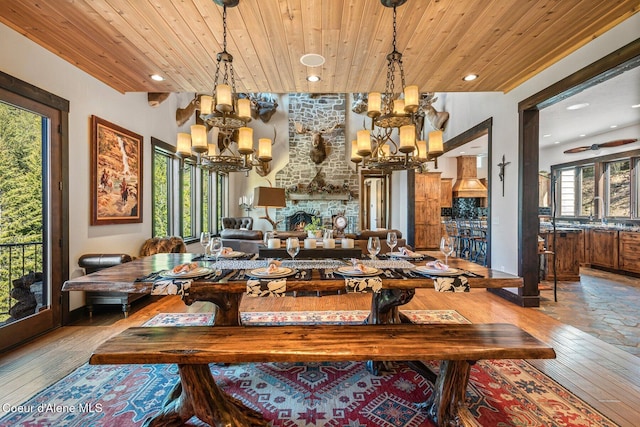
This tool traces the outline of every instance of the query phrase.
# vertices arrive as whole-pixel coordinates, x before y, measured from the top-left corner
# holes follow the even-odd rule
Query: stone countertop
[[[579,224],[557,223],[556,228],[557,231],[570,232],[576,232],[582,230],[586,230],[590,229],[619,231],[632,232],[640,232],[640,226],[633,226],[617,224],[604,224],[599,223]],[[551,223],[544,222],[540,224],[540,232],[548,232],[553,230]]]

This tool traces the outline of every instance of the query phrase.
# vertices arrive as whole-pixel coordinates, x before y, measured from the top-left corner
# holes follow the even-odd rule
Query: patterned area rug
[[[383,375],[373,376],[367,372],[363,363],[340,363],[309,363],[305,364],[273,363],[211,366],[215,378],[225,391],[262,413],[272,426],[391,427],[434,426],[416,405],[426,400],[432,392],[430,384],[403,363],[394,364]],[[160,410],[164,398],[177,381],[177,368],[172,365],[83,365],[71,374],[39,393],[15,411],[0,418],[0,426],[140,426],[148,416]],[[482,361],[473,366],[467,394],[467,404],[480,426],[614,426],[616,425],[526,362],[514,361]],[[247,323],[313,323],[330,321],[336,323],[359,323],[367,316],[367,311],[337,312],[245,313],[242,320]],[[454,311],[405,311],[415,321],[450,323],[466,322],[465,318]],[[174,324],[201,324],[211,319],[205,315],[162,314],[147,322],[147,326]],[[201,422],[194,418],[188,425],[201,426]],[[436,370],[438,362],[428,362]]]

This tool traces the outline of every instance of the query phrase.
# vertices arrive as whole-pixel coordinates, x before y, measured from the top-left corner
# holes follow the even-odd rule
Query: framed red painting
[[[91,117],[91,225],[100,225],[126,223],[142,223],[143,155],[143,137],[114,124],[95,116]]]

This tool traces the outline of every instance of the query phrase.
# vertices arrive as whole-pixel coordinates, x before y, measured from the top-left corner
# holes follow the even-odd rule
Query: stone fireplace
[[[275,220],[283,220],[278,228],[283,230],[292,228],[288,218],[300,211],[313,215],[321,216],[323,227],[332,227],[332,217],[338,213],[343,212],[349,223],[347,231],[355,231],[358,221],[359,206],[358,193],[358,175],[350,166],[350,160],[347,152],[344,129],[346,117],[347,94],[333,94],[319,95],[304,93],[289,94],[289,164],[276,174],[275,185],[287,189],[287,207],[278,209]],[[330,132],[323,134],[324,141],[328,151],[326,159],[320,165],[313,162],[310,155],[313,135],[296,133],[295,122],[313,130],[330,129],[336,122],[341,125]]]

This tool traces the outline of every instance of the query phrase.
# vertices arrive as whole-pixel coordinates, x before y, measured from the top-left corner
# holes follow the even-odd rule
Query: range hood
[[[457,179],[452,189],[453,197],[456,198],[487,198],[487,189],[477,177],[477,158],[474,156],[459,156],[457,159]]]

